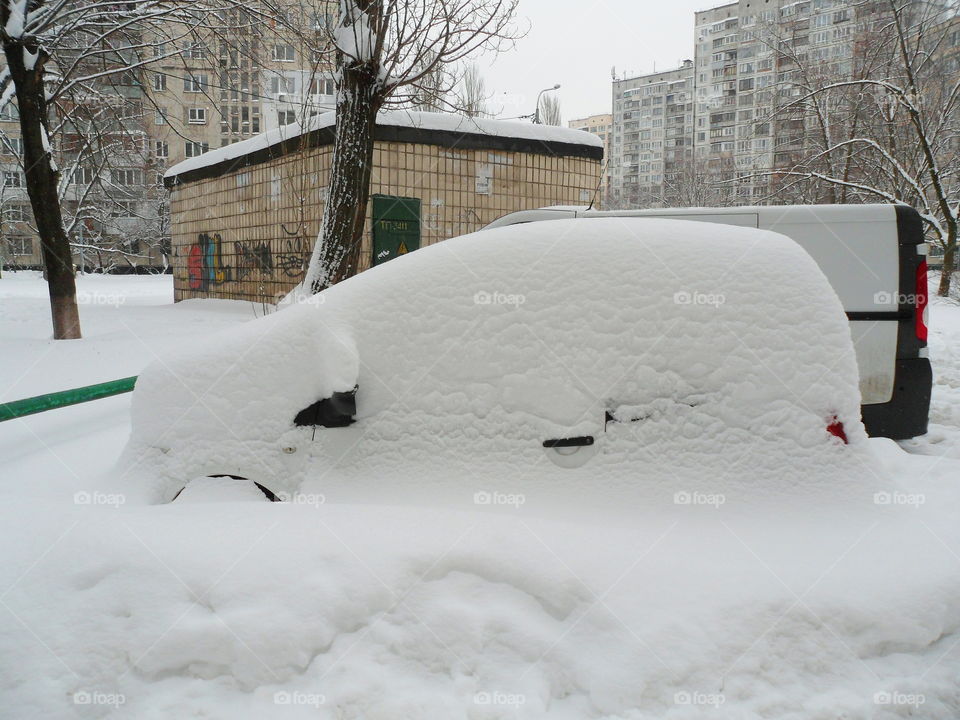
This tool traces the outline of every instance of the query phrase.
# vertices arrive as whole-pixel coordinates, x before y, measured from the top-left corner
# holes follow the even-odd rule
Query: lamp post
[[[559,83],[549,88],[546,88],[540,91],[537,97],[536,106],[533,122],[535,124],[541,124],[540,115],[540,100],[543,94],[543,93],[555,90],[560,89],[561,85]]]

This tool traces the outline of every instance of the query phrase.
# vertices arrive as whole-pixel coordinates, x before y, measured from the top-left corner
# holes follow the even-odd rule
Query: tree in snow
[[[387,103],[410,106],[422,85],[432,80],[439,69],[454,67],[478,49],[498,50],[518,35],[512,21],[518,0],[340,0],[340,15],[331,37],[337,54],[337,115],[330,181],[320,232],[304,283],[314,294],[358,272],[362,234],[368,202],[376,115]]]
[[[60,339],[81,337],[70,238],[80,248],[96,237],[100,223],[94,215],[126,203],[129,177],[103,171],[121,165],[139,164],[133,160],[145,152],[142,128],[143,106],[131,99],[139,92],[143,69],[164,58],[178,55],[183,41],[201,33],[215,33],[226,13],[238,7],[254,14],[261,25],[267,3],[239,0],[41,0],[0,0],[0,33],[6,65],[0,72],[0,110],[12,101],[17,104],[22,140],[21,160],[48,281],[54,337]],[[69,189],[71,183],[84,186],[84,190]],[[95,182],[75,182],[90,175]]]
[[[784,201],[787,192],[800,201],[904,203],[916,207],[924,219],[928,236],[943,253],[945,267],[937,293],[943,297],[949,293],[952,269],[956,261],[958,228],[960,224],[960,88],[957,3],[885,1],[858,6],[859,33],[852,60],[844,72],[832,65],[817,64],[803,54],[791,51],[793,44],[781,38],[777,43],[779,62],[790,71],[782,73],[794,98],[773,108],[767,119],[774,124],[774,135],[778,148],[776,166],[768,175],[778,183],[779,200]]]

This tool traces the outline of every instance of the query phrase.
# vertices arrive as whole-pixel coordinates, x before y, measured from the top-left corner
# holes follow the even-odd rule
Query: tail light
[[[928,322],[928,283],[927,272],[928,268],[926,260],[922,260],[919,264],[916,271],[915,304],[915,329],[917,338],[922,341],[927,341],[928,333],[927,320]]]
[[[843,423],[834,415],[827,426],[828,433],[842,440],[844,444],[848,444],[848,440],[844,428]]]

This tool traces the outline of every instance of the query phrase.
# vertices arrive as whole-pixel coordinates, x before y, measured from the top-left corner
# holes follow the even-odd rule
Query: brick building
[[[361,269],[427,245],[479,229],[508,212],[553,205],[588,204],[599,180],[604,145],[597,136],[573,129],[427,113],[399,111],[380,114],[376,128],[370,204],[361,253]],[[285,127],[181,163],[167,171],[166,184],[170,188],[175,299],[211,297],[274,303],[303,279],[320,226],[333,150],[333,112],[309,120],[304,131],[297,126]]]

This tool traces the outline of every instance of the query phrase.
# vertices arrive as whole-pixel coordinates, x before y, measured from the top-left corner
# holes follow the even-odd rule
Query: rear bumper
[[[887,437],[893,439],[906,439],[927,433],[932,381],[932,372],[929,359],[925,358],[897,359],[893,395],[887,403],[865,405],[861,407],[863,422],[869,437]]]

